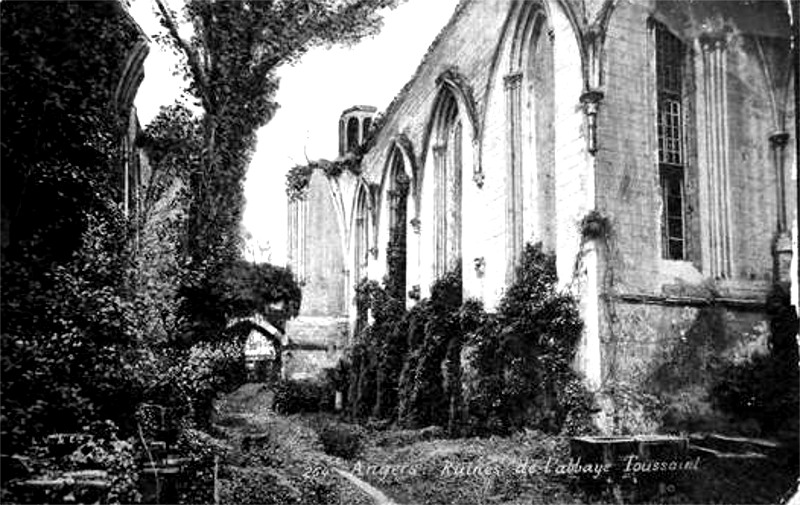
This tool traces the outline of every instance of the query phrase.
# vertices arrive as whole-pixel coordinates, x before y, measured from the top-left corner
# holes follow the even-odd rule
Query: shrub
[[[143,382],[139,373],[151,365],[148,356],[140,352],[142,336],[134,325],[134,306],[126,297],[125,283],[126,263],[121,256],[124,233],[119,223],[87,214],[88,229],[83,233],[81,246],[68,261],[38,269],[34,257],[3,261],[2,332],[2,442],[7,450],[24,450],[35,438],[57,431],[76,430],[92,420],[111,419],[129,434],[133,409],[142,396]]]
[[[328,422],[318,429],[318,434],[324,450],[327,454],[345,459],[353,459],[358,457],[363,450],[364,446],[363,439],[364,435],[362,431],[356,427],[351,426],[341,423]]]
[[[483,321],[482,326],[471,333],[466,345],[469,350],[471,376],[466,388],[465,402],[469,416],[468,425],[477,432],[497,432],[529,426],[552,432],[568,428],[571,432],[581,428],[575,425],[587,421],[591,408],[588,397],[571,367],[582,327],[575,301],[571,297],[556,290],[555,256],[544,252],[540,245],[527,244],[516,272],[516,279],[505,294],[495,316],[482,318],[477,314],[470,316],[472,320]]]
[[[201,431],[193,429],[182,430],[175,447],[182,456],[191,459],[184,468],[177,483],[178,502],[187,504],[200,503],[214,503],[213,475],[215,460],[227,454],[227,447],[209,435]]]
[[[334,406],[334,399],[327,386],[318,382],[309,380],[283,380],[278,383],[275,388],[274,407],[275,411],[287,415],[299,413],[309,413],[325,411],[332,411]]]
[[[186,350],[173,350],[162,355],[164,362],[159,372],[160,376],[147,395],[149,401],[166,407],[170,417],[172,428],[176,428],[185,417],[202,427],[209,425],[214,408],[214,401],[219,395],[232,392],[246,381],[243,347],[239,341],[231,342],[199,343]]]
[[[108,471],[111,483],[109,493],[106,499],[108,503],[138,503],[141,497],[138,488],[138,466],[134,456],[134,446],[131,440],[119,440],[117,426],[110,420],[94,422],[83,431],[92,435],[92,439],[80,446],[62,461],[67,469],[102,469]]]
[[[477,300],[462,301],[462,277],[460,268],[446,274],[431,286],[431,296],[406,312],[374,282],[361,283],[359,291],[360,306],[372,311],[375,322],[361,332],[351,354],[351,378],[349,394],[352,416],[363,418],[370,414],[381,417],[395,413],[399,425],[411,428],[433,425],[446,426],[450,435],[468,433],[485,434],[505,432],[527,426],[553,431],[586,432],[593,407],[593,400],[571,367],[582,326],[575,302],[571,297],[556,290],[555,257],[543,251],[540,245],[527,245],[514,282],[502,300],[496,314],[488,315]]]
[[[431,287],[431,296],[428,302],[423,301],[408,315],[409,347],[409,354],[400,376],[399,393],[399,422],[404,426],[414,428],[433,424],[445,426],[454,424],[450,421],[450,412],[451,396],[455,394],[456,388],[450,387],[446,388],[445,372],[441,369],[448,354],[453,360],[458,353],[461,330],[459,311],[462,301],[462,277],[460,267],[439,278]],[[453,369],[452,363],[445,368]]]
[[[769,354],[753,356],[741,363],[733,362],[724,364],[720,369],[711,389],[711,398],[716,407],[740,420],[755,419],[763,431],[770,432],[796,427],[798,412],[798,388],[797,349],[795,338],[797,334],[797,315],[790,303],[788,290],[778,284],[768,298],[768,307],[771,333]]]
[[[404,319],[405,314],[404,301],[390,295],[389,291],[374,281],[363,280],[356,288],[356,303],[359,313],[358,333],[349,357],[351,363],[348,396],[350,414],[358,419],[372,416],[383,419],[395,417],[397,400],[397,385],[403,362],[403,357],[407,348]],[[373,322],[369,326],[365,326],[368,313],[372,315]]]

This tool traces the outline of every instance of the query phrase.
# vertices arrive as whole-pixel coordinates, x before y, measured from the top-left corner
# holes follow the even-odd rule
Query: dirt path
[[[399,505],[387,497],[386,495],[376,488],[347,471],[337,468],[333,468],[333,470],[356,486],[365,493],[367,494],[375,501],[376,505]]]
[[[310,500],[321,505],[332,503],[329,498],[310,498],[316,495],[338,495],[334,502],[355,505],[397,505],[381,491],[343,468],[341,460],[320,451],[315,430],[307,424],[295,418],[276,414],[272,408],[274,395],[265,385],[248,384],[218,401],[217,427],[226,434],[225,438],[234,448],[222,464],[227,465],[228,489],[234,489],[226,494],[224,501],[232,503],[277,503],[276,493],[296,500]],[[258,481],[270,481],[265,486]]]

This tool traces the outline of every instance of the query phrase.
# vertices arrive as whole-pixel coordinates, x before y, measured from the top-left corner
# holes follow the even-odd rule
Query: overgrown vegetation
[[[365,505],[372,502],[356,488],[338,477],[332,468],[338,461],[331,454],[344,457],[360,453],[363,435],[358,427],[349,426],[325,416],[275,415],[269,407],[271,393],[263,385],[247,384],[226,398],[220,406],[219,422],[223,425],[218,436],[228,449],[220,456],[220,502],[234,504],[250,503],[267,504],[330,505],[343,503]],[[197,501],[193,503],[210,503],[210,501]]]
[[[2,166],[2,444],[4,453],[27,452],[51,432],[80,432],[93,421],[110,419],[119,429],[120,440],[139,435],[138,407],[146,403],[166,407],[171,443],[209,422],[214,397],[242,383],[242,332],[224,330],[231,318],[259,313],[280,326],[297,312],[301,294],[289,271],[267,265],[253,265],[240,260],[239,223],[243,205],[241,182],[255,144],[255,130],[267,122],[275,111],[276,66],[294,60],[315,44],[350,43],[379,28],[378,8],[394,5],[388,1],[276,3],[188,1],[185,14],[194,24],[196,37],[186,42],[170,32],[175,47],[187,56],[189,93],[199,100],[204,112],[198,117],[184,106],[165,107],[144,133],[138,131],[130,109],[136,84],[124,104],[116,96],[128,56],[140,33],[118,2],[60,2],[3,4],[2,9]],[[167,29],[176,27],[174,15],[159,2]],[[192,444],[183,445],[185,453],[204,461]]]
[[[55,429],[78,431],[92,420],[112,418],[124,429],[129,426],[136,400],[142,394],[149,361],[144,359],[142,345],[150,337],[141,321],[148,304],[135,289],[131,273],[135,268],[131,248],[133,229],[123,213],[119,163],[128,154],[118,142],[127,125],[126,117],[114,107],[114,86],[122,70],[119,56],[129,49],[136,34],[119,20],[116,4],[33,3],[22,3],[2,6],[3,117],[2,176],[3,239],[2,260],[2,437],[4,452],[25,449],[35,436],[45,436]]]
[[[326,384],[310,380],[281,380],[275,386],[274,408],[276,412],[287,415],[302,413],[307,413],[333,411],[334,405],[334,392]]]
[[[392,431],[374,435],[376,443],[365,451],[362,460],[351,464],[351,471],[382,490],[399,503],[451,504],[456,503],[466,505],[540,503],[578,504],[660,503],[681,504],[719,503],[733,504],[783,503],[790,497],[783,491],[795,488],[795,475],[781,458],[749,459],[702,459],[697,470],[675,473],[659,472],[630,475],[613,485],[607,481],[615,471],[604,472],[597,478],[563,470],[572,460],[569,438],[527,429],[505,437],[425,438],[419,436],[424,430]]]
[[[406,312],[403,302],[372,281],[364,281],[357,289],[357,305],[370,314],[374,322],[360,331],[350,356],[349,414],[353,417],[389,419],[404,427],[443,426],[451,435],[505,433],[529,426],[552,432],[582,432],[589,429],[589,418],[593,405],[571,365],[582,327],[574,300],[556,290],[554,257],[543,252],[540,245],[529,246],[525,250],[516,278],[494,314],[487,313],[479,302],[471,300],[462,301],[461,270],[451,271],[433,284],[430,296]]]
[[[287,195],[291,201],[304,199],[314,170],[320,170],[328,177],[335,178],[345,171],[347,171],[357,176],[361,173],[361,156],[357,156],[349,153],[346,157],[333,161],[323,160],[313,161],[305,165],[297,165],[289,169],[286,176],[286,191]]]
[[[319,45],[356,42],[366,35],[375,33],[380,25],[379,9],[394,6],[397,0],[360,0],[333,3],[322,0],[303,2],[266,2],[260,1],[218,2],[207,0],[190,0],[185,3],[180,17],[164,0],[156,0],[165,33],[160,39],[184,59],[185,64],[181,72],[188,83],[188,92],[202,108],[200,153],[187,181],[187,190],[191,196],[187,208],[185,248],[188,268],[192,274],[182,281],[182,310],[192,323],[182,330],[190,341],[202,340],[214,333],[214,320],[204,322],[204,316],[214,305],[208,296],[233,261],[237,260],[240,243],[239,227],[243,210],[243,180],[256,144],[256,132],[272,118],[278,106],[274,99],[279,85],[275,70],[281,65],[295,61],[311,47]],[[193,31],[191,38],[182,37],[179,27],[182,20],[190,21]]]
[[[788,288],[776,284],[768,299],[767,308],[770,319],[769,353],[752,356],[748,359],[726,362],[719,367],[711,391],[711,398],[716,406],[740,422],[755,421],[758,426],[758,433],[796,433],[799,408],[798,348],[796,341],[798,322],[795,310],[791,304]]]

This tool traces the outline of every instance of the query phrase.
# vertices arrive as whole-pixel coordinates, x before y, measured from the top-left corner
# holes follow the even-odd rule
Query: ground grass
[[[702,459],[698,470],[667,478],[662,475],[619,479],[616,486],[606,484],[607,473],[599,479],[553,474],[555,464],[570,462],[569,439],[531,431],[503,437],[447,439],[441,429],[397,430],[381,425],[362,426],[349,423],[333,414],[301,414],[282,416],[274,413],[269,406],[270,394],[266,389],[249,385],[226,398],[216,424],[230,445],[238,448],[226,458],[222,481],[222,502],[230,503],[370,504],[372,500],[334,472],[332,468],[342,468],[369,483],[402,505],[576,504],[659,503],[692,504],[784,503],[796,483],[797,460],[784,450],[761,460],[736,460]],[[550,474],[545,471],[547,460],[551,460]]]
[[[352,463],[351,471],[393,496],[399,503],[478,505],[496,503],[510,504],[515,503],[584,503],[581,494],[572,490],[572,478],[547,474],[529,469],[538,462],[545,462],[549,457],[559,461],[569,459],[567,440],[532,432],[506,437],[420,440],[404,446],[399,440],[413,440],[414,436],[406,430],[402,437],[390,432],[376,436],[375,443],[365,452],[364,461]]]
[[[367,505],[373,503],[366,495],[331,470],[335,466],[341,466],[337,459],[325,454],[318,434],[299,416],[280,416],[271,410],[272,393],[262,386],[249,384],[221,400],[217,407],[216,426],[220,436],[233,448],[222,461],[220,473],[220,498],[222,503],[239,504]]]
[[[594,476],[558,475],[551,473],[557,463],[568,463],[571,459],[568,439],[531,431],[507,437],[450,439],[442,438],[429,439],[424,430],[370,432],[370,439],[360,459],[348,462],[351,471],[403,504],[464,504],[510,504],[593,503],[601,504],[634,503],[714,504],[781,503],[786,501],[796,485],[797,465],[790,448],[771,454],[769,458],[756,460],[701,458],[698,470],[637,476],[613,474],[613,483],[607,482],[613,473],[604,473],[598,480]],[[547,460],[552,463],[547,473]]]

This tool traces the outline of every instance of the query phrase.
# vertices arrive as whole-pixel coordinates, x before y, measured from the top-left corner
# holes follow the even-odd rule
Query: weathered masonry
[[[621,378],[651,377],[683,340],[694,339],[695,365],[685,363],[687,376],[701,375],[705,353],[744,353],[765,343],[765,303],[772,284],[790,282],[791,224],[796,221],[795,154],[789,141],[795,137],[789,5],[786,1],[536,0],[470,0],[461,2],[409,82],[389,106],[356,170],[312,170],[305,198],[291,202],[291,267],[307,279],[305,303],[336,300],[329,312],[354,325],[353,286],[362,277],[378,280],[401,271],[409,305],[426,296],[433,279],[461,264],[465,297],[479,298],[491,310],[514,275],[514,267],[525,242],[540,242],[556,254],[560,284],[579,296],[585,329],[577,365],[593,386]],[[341,156],[356,145],[344,115],[340,130]],[[363,123],[352,130],[362,136]]]

